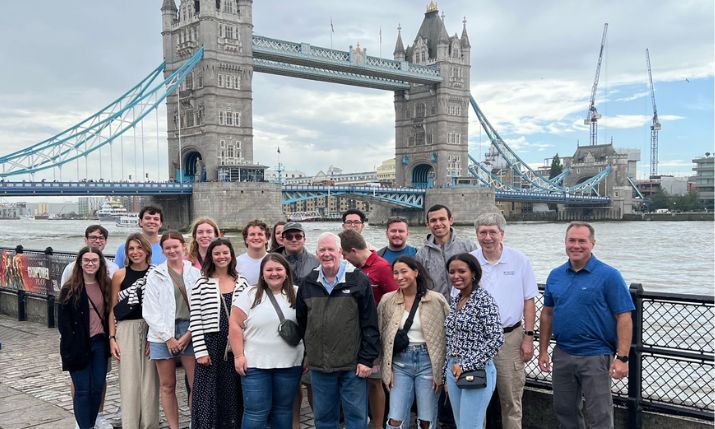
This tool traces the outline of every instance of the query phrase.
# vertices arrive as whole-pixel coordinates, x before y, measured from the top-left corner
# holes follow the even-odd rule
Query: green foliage
[[[551,163],[549,175],[549,179],[551,179],[557,176],[562,173],[563,169],[563,166],[559,157],[558,152],[553,158]]]
[[[654,211],[658,209],[668,209],[675,212],[679,212],[698,211],[704,209],[698,199],[698,195],[696,191],[692,191],[685,195],[681,196],[670,196],[659,187],[650,200],[650,210]]]

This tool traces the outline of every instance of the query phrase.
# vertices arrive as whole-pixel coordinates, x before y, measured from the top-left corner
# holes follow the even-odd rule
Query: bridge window
[[[241,116],[240,112],[234,112],[233,114],[234,118],[234,122],[233,120],[235,126],[240,126],[241,124]]]
[[[424,103],[418,103],[416,106],[416,117],[419,118],[424,118],[426,115],[426,107]]]
[[[218,117],[219,126],[220,125],[224,125],[225,123],[225,113],[222,111],[220,111]]]
[[[219,87],[223,87],[224,76],[222,74],[218,74],[217,80],[217,84]]]
[[[226,112],[226,125],[231,126],[233,125],[233,116],[231,112]]]
[[[416,131],[415,136],[415,145],[424,145],[425,143],[425,131],[421,128]]]

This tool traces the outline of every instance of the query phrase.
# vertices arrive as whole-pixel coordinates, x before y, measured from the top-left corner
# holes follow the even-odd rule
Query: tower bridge
[[[370,56],[358,45],[343,51],[252,34],[252,0],[181,0],[178,7],[174,0],[164,0],[161,8],[164,63],[128,92],[90,118],[49,139],[0,158],[0,195],[80,195],[121,192],[156,194],[157,203],[177,206],[176,217],[168,222],[181,225],[197,215],[211,214],[228,227],[235,227],[256,216],[271,221],[281,219],[280,202],[314,198],[327,194],[362,195],[388,205],[413,210],[427,206],[432,199],[454,197],[449,204],[460,205],[466,200],[480,201],[479,206],[464,206],[470,220],[474,210],[494,210],[494,201],[547,202],[607,209],[613,201],[600,184],[612,176],[611,187],[628,175],[614,173],[620,168],[609,158],[588,175],[579,165],[569,171],[583,171],[574,183],[567,175],[550,181],[537,174],[504,143],[470,94],[471,47],[464,19],[460,35],[450,36],[435,4],[430,3],[412,43],[405,45],[399,28],[392,59]],[[384,90],[394,91],[396,188],[388,189],[281,189],[275,184],[263,183],[263,167],[253,157],[252,80],[254,71]],[[62,175],[76,165],[78,179],[83,160],[85,172],[97,153],[102,176],[102,150],[109,149],[110,161],[105,169],[119,168],[111,159],[115,146],[124,150],[123,137],[132,133],[136,158],[138,130],[141,126],[142,168],[144,163],[144,122],[160,103],[165,103],[170,185],[105,181],[102,185],[62,180]],[[468,156],[468,114],[471,107],[506,168],[495,169]],[[45,169],[59,175],[58,182],[37,183],[32,175]],[[23,183],[16,181],[29,175],[31,180]],[[135,178],[149,176],[135,172]]]

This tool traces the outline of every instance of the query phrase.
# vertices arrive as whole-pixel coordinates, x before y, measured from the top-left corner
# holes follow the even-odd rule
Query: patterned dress
[[[221,303],[220,312],[219,332],[205,334],[205,342],[211,361],[211,365],[196,365],[192,404],[192,429],[235,429],[241,427],[243,412],[243,402],[239,376],[234,369],[233,354],[229,353],[227,360],[224,360],[224,352],[226,347],[229,328],[228,321],[222,304]],[[227,308],[231,309],[233,292],[221,294]]]

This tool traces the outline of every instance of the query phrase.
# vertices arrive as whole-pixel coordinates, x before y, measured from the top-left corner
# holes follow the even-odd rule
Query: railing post
[[[642,300],[643,290],[642,284],[638,283],[634,283],[630,285],[629,290],[634,303],[635,309],[632,313],[633,325],[633,329],[631,346],[629,354],[628,398],[628,428],[639,429],[642,427],[642,355],[643,311],[643,304]]]
[[[26,306],[26,294],[24,290],[18,288],[17,295],[18,321],[27,321]]]
[[[47,328],[55,328],[55,313],[54,309],[55,305],[55,296],[48,293],[46,303],[47,301]]]

